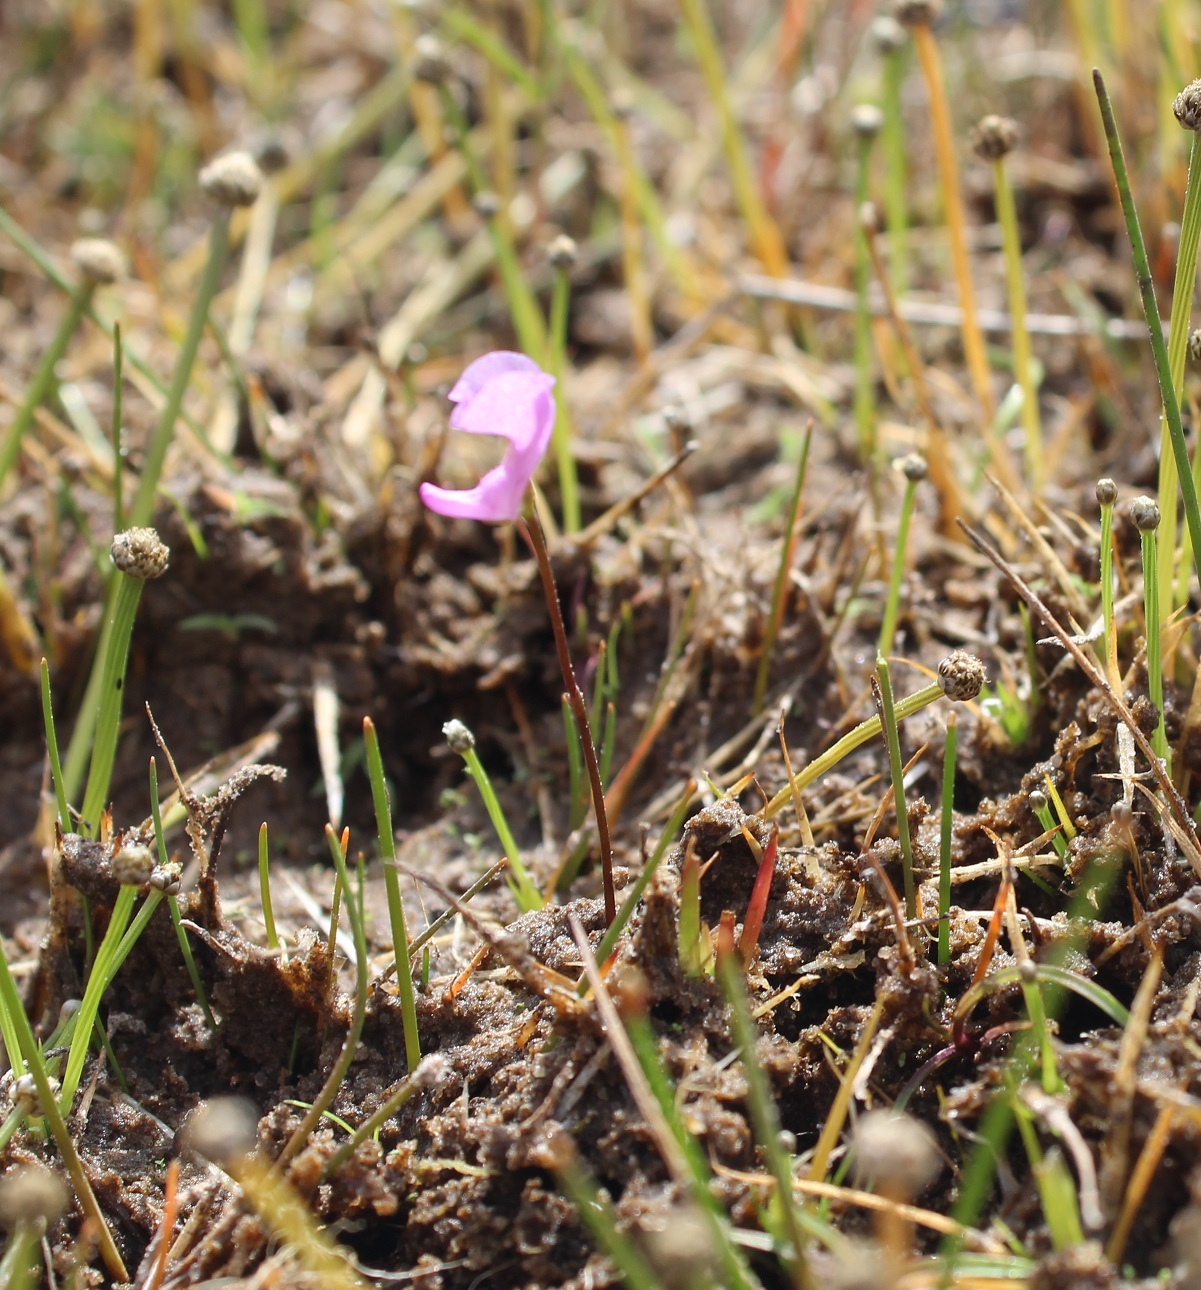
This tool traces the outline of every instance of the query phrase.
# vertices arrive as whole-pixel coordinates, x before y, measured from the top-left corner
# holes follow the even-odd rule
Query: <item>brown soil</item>
[[[406,900],[415,929],[448,908],[499,854],[485,813],[440,730],[454,716],[473,729],[536,881],[545,886],[571,848],[560,678],[536,569],[508,530],[438,520],[419,507],[415,484],[438,467],[447,386],[468,356],[513,342],[497,292],[472,296],[475,314],[439,317],[425,354],[389,392],[375,457],[343,443],[347,381],[420,272],[391,262],[358,308],[353,294],[314,306],[302,362],[287,348],[282,290],[272,294],[248,368],[287,435],[257,437],[247,405],[231,466],[190,447],[179,452],[156,523],[172,550],[170,573],[144,593],[132,652],[112,817],[127,842],[147,814],[148,705],[182,770],[255,742],[251,760],[284,768],[219,801],[206,788],[209,882],[181,830],[169,839],[185,866],[181,903],[217,1028],[205,1024],[165,910],[155,915],[105,1000],[103,1019],[118,1067],[93,1063],[70,1128],[135,1284],[149,1284],[170,1159],[181,1159],[180,1217],[199,1216],[172,1256],[165,1284],[310,1285],[227,1175],[180,1149],[180,1129],[201,1100],[235,1091],[255,1104],[264,1159],[284,1146],[342,1050],[354,972],[325,943],[332,884],[312,703],[315,682],[337,691],[352,855],[363,854],[372,979],[362,1040],[330,1111],[351,1127],[368,1118],[407,1073],[369,786],[357,752],[364,715],[376,721],[390,778]],[[756,777],[737,798],[697,804],[624,935],[608,983],[624,1009],[645,1014],[735,1226],[762,1233],[763,1170],[724,1001],[711,975],[685,975],[678,950],[680,868],[690,845],[703,862],[702,919],[745,916],[767,824],[757,813],[787,777],[774,731],[778,711],[796,770],[872,710],[868,689],[901,485],[886,469],[873,490],[855,460],[848,319],[736,301],[695,332],[669,290],[657,297],[656,385],[639,375],[613,294],[617,268],[599,252],[576,273],[570,341],[578,372],[569,385],[589,521],[636,488],[669,453],[663,407],[682,404],[697,450],[671,481],[587,547],[559,538],[551,551],[586,693],[601,644],[620,620],[615,769],[634,752],[694,587],[693,619],[670,690],[675,710],[633,779],[615,834],[619,882],[635,877],[690,776]],[[858,1080],[856,1108],[903,1104],[936,1132],[945,1167],[919,1203],[937,1215],[953,1209],[977,1127],[999,1089],[1028,1012],[1018,983],[987,993],[966,1017],[955,1010],[983,961],[991,973],[1019,964],[1008,928],[987,944],[1000,864],[1043,832],[1028,797],[1051,774],[1077,829],[1066,864],[1015,878],[1027,949],[1046,962],[1075,936],[1069,966],[1130,1008],[1154,958],[1163,968],[1135,1051],[1096,1003],[1068,994],[1052,1026],[1067,1151],[1103,1244],[1162,1104],[1154,1088],[1198,1106],[1196,876],[1141,793],[1124,816],[1116,715],[1056,644],[1040,643],[1028,737],[1016,747],[979,707],[961,711],[953,864],[983,868],[954,887],[949,964],[932,962],[932,918],[906,928],[898,918],[901,866],[891,809],[864,840],[889,779],[884,747],[874,740],[805,792],[816,845],[807,847],[790,807],[748,988],[760,1029],[758,1056],[797,1154],[814,1148],[869,1016],[877,1035]],[[346,1130],[326,1120],[287,1169],[288,1179],[374,1284],[449,1290],[620,1285],[556,1181],[556,1136],[565,1132],[666,1285],[689,1284],[671,1234],[690,1231],[691,1204],[637,1108],[595,1005],[561,989],[582,967],[569,919],[598,942],[604,922],[595,842],[569,898],[523,917],[498,883],[433,940],[418,1003],[422,1050],[439,1058],[422,1090],[330,1176],[323,1175]],[[100,937],[116,894],[111,843],[50,842],[37,680],[11,648],[0,664],[3,931],[42,1036],[82,986],[83,894]],[[95,559],[111,535],[110,493],[78,433],[26,454],[19,488],[0,506],[0,560],[48,651],[61,727],[68,731],[85,683],[101,610]],[[1085,339],[1040,345],[1056,473],[1044,532],[1077,582],[1096,583],[1095,478],[1120,479],[1119,545],[1134,580],[1139,552],[1127,498],[1155,481],[1146,428],[1158,415],[1148,371]],[[1063,313],[1062,278],[1121,312],[1134,295],[1102,173],[1062,124],[1077,119],[1070,92],[1043,85],[1023,116],[1032,168],[1019,187],[1023,228],[1044,259],[1031,308]],[[964,645],[1011,687],[1025,674],[1026,636],[1014,588],[955,534],[939,532],[937,496],[921,487],[896,655],[927,668]],[[34,7],[0,20],[1,75],[30,67],[40,39],[62,40],[69,57],[24,71],[0,151],[14,218],[56,251],[71,240],[81,176],[49,143],[71,67],[85,68],[78,31],[41,21]],[[985,1250],[1002,1255],[1000,1219],[1037,1263],[1029,1285],[1114,1285],[1117,1274],[1092,1245],[1056,1254],[1016,1136],[979,1223]],[[1178,1258],[1172,1239],[1201,1204],[1196,1113],[1180,1114],[1131,1228],[1124,1259],[1149,1284]],[[924,911],[936,910],[940,772],[947,704],[903,725],[904,755],[918,753],[908,800]],[[204,233],[203,210],[190,193],[151,231],[127,210],[124,232],[165,277],[129,332],[165,374],[175,351],[152,317],[172,312],[171,262]],[[815,436],[800,532],[764,717],[752,719],[754,684],[781,547],[786,496],[805,420],[829,403],[835,411]],[[12,343],[1,373],[9,392],[22,390],[62,308],[52,289],[5,243],[0,278]],[[846,281],[850,263],[845,185],[809,123],[820,165],[794,251],[797,276]],[[955,336],[922,333],[940,419],[954,434],[956,472],[981,478]],[[1064,624],[1073,607],[1046,562],[983,483],[964,502]],[[106,1285],[74,1209],[48,1232],[56,1275]],[[269,820],[276,913],[289,945],[287,960],[266,950],[253,854],[260,820]],[[102,423],[111,397],[111,351],[93,332],[68,361]],[[675,18],[650,4],[623,45],[632,70],[652,77]],[[116,21],[95,32],[94,84],[116,84],[129,64],[129,32]],[[724,189],[696,218],[710,260],[737,231]],[[850,23],[828,16],[811,53],[847,68],[858,38]],[[1151,729],[1133,610],[1121,640],[1130,697]],[[1104,905],[1070,926],[1062,911],[1114,854]],[[155,418],[146,395],[128,391],[125,421],[134,466]],[[378,79],[370,32],[340,31],[341,53]],[[668,183],[670,143],[647,126],[643,160],[658,184]],[[917,285],[942,287],[933,235],[917,231]],[[541,219],[587,238],[587,193]],[[997,28],[967,31],[953,75],[966,79]],[[663,91],[692,108],[704,91],[674,58]],[[777,1257],[752,1240],[749,1258],[765,1288],[788,1283]],[[889,408],[888,454],[912,447],[909,404]],[[18,1132],[0,1159],[57,1161],[49,1145]],[[366,145],[348,157],[347,192],[358,191],[380,160]],[[856,1239],[872,1229],[863,1210],[838,1200],[829,1217]],[[1000,260],[980,255],[986,304],[1004,301]],[[1190,696],[1182,685],[1167,698],[1169,735],[1180,733]],[[1176,761],[1181,783],[1201,773],[1201,753],[1192,745]],[[918,670],[895,666],[899,693],[926,683]],[[834,1284],[833,1257],[816,1252],[818,1284]],[[1035,1110],[1045,1149],[1062,1121]],[[588,127],[576,103],[559,124],[567,134]],[[210,386],[221,368],[215,345],[200,362]],[[916,1249],[934,1252],[939,1236],[919,1224]],[[326,49],[305,70],[336,70]],[[1196,668],[1187,638],[1177,676]],[[931,183],[915,156],[915,191]],[[1098,1176],[1079,1173],[1079,1145]]]

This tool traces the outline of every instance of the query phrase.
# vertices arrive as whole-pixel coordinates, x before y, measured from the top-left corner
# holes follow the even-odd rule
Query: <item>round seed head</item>
[[[880,52],[886,55],[897,52],[903,47],[906,40],[906,33],[904,28],[896,18],[889,15],[880,15],[871,23],[870,34]]]
[[[475,739],[473,734],[463,722],[457,719],[452,719],[444,724],[443,733],[451,750],[463,757],[475,747]]]
[[[1025,958],[1018,964],[1019,977],[1024,984],[1033,985],[1037,981],[1038,975],[1036,964],[1030,958]]]
[[[873,139],[879,132],[883,124],[883,114],[877,105],[867,103],[860,103],[853,108],[850,115],[850,119],[853,130],[861,139],[868,140]]]
[[[671,403],[663,407],[662,414],[665,424],[669,430],[682,431],[690,428],[690,418],[687,410],[680,404]]]
[[[260,194],[264,180],[263,174],[258,164],[249,152],[239,150],[224,154],[216,158],[201,170],[199,177],[200,186],[207,196],[224,206],[239,207],[252,205]]]
[[[1194,80],[1177,95],[1173,103],[1173,111],[1177,121],[1184,129],[1196,132],[1201,130],[1201,80]]]
[[[974,128],[972,136],[972,144],[977,155],[986,160],[995,161],[1005,156],[1016,146],[1019,136],[1019,128],[1015,120],[990,113],[982,118]]]
[[[113,876],[122,886],[142,886],[149,881],[155,868],[155,856],[149,848],[137,843],[123,843],[111,858],[111,868]]]
[[[941,0],[896,0],[893,10],[893,15],[902,25],[910,27],[919,25],[932,26],[939,16],[942,8]]]
[[[38,1095],[36,1082],[32,1074],[26,1073],[17,1078],[13,1083],[11,1097],[14,1109],[21,1109],[27,1114],[31,1114],[38,1104]]]
[[[938,664],[939,683],[946,697],[954,701],[967,702],[978,696],[986,680],[984,665],[978,658],[963,650],[955,650]]]
[[[935,1140],[928,1128],[914,1118],[885,1110],[866,1113],[856,1124],[852,1149],[853,1168],[861,1185],[870,1183],[883,1193],[914,1198],[938,1176],[941,1164]]]
[[[416,60],[413,71],[414,79],[432,85],[442,85],[447,81],[451,73],[451,65],[444,46],[438,38],[431,34],[424,34],[417,39],[414,45]]]
[[[156,865],[147,880],[151,888],[158,890],[167,895],[178,895],[181,885],[181,870],[178,862],[171,862],[166,865]]]
[[[101,238],[82,238],[75,241],[70,248],[71,260],[85,281],[97,285],[106,285],[118,281],[125,276],[127,269],[125,258],[120,249],[111,241]]]
[[[231,1096],[222,1096],[210,1099],[200,1104],[187,1119],[183,1131],[185,1146],[199,1155],[222,1167],[234,1166],[253,1151],[257,1142],[257,1111],[247,1099]]]
[[[265,174],[274,174],[286,167],[291,159],[291,152],[288,141],[281,132],[272,130],[265,133],[256,141],[253,154],[258,165]]]
[[[1188,350],[1190,358],[1195,362],[1201,361],[1201,328],[1193,330],[1190,334],[1188,341]]]
[[[898,460],[897,465],[901,472],[910,483],[916,484],[924,480],[928,474],[928,464],[925,458],[916,452],[906,455]]]
[[[153,528],[133,528],[116,535],[110,549],[110,556],[115,567],[130,577],[143,581],[153,580],[161,576],[167,571],[170,552]]]
[[[492,218],[499,212],[501,203],[497,194],[490,190],[482,190],[473,197],[473,207],[482,218]]]
[[[719,1257],[714,1245],[711,1228],[703,1212],[695,1204],[685,1203],[672,1207],[666,1214],[658,1216],[654,1226],[644,1227],[640,1234],[642,1247],[657,1276],[657,1283],[667,1290],[681,1290],[699,1284],[712,1284],[710,1276]]]
[[[1049,802],[1047,796],[1044,792],[1038,789],[1033,789],[1027,794],[1028,803],[1032,811],[1038,814],[1048,810]]]
[[[560,234],[551,241],[548,250],[548,260],[555,269],[562,271],[568,271],[574,267],[578,258],[578,247],[576,241],[566,234]]]
[[[1131,504],[1131,517],[1137,529],[1141,532],[1151,532],[1158,528],[1161,517],[1160,508],[1155,500],[1147,496],[1139,496]]]
[[[857,212],[857,216],[860,227],[865,234],[873,235],[879,232],[881,227],[880,215],[877,205],[871,201],[865,201],[860,204]]]
[[[438,1053],[429,1053],[422,1058],[413,1072],[413,1083],[418,1089],[427,1090],[436,1089],[449,1081],[454,1073],[444,1054]]]
[[[13,1167],[0,1180],[0,1226],[10,1230],[22,1226],[47,1227],[57,1221],[66,1211],[70,1197],[69,1189],[58,1176],[40,1164],[26,1164]]]
[[[1115,505],[1118,495],[1118,489],[1115,481],[1107,476],[1097,480],[1096,489],[1096,497],[1099,504],[1106,507]]]

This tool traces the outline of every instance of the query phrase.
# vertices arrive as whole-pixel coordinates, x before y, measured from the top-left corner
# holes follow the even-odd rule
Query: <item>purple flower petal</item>
[[[554,378],[541,370],[535,362],[524,355],[507,351],[496,351],[475,361],[465,370],[449,396],[458,403],[449,420],[452,428],[475,434],[488,434],[506,438],[510,443],[502,463],[488,472],[473,489],[449,490],[428,483],[421,486],[420,495],[427,508],[451,518],[469,518],[487,522],[511,521],[518,517],[529,482],[549,444],[555,420]]]
[[[513,351],[493,351],[472,362],[461,374],[448,396],[451,402],[458,403],[471,399],[491,380],[502,373],[519,371],[533,373],[542,373],[536,361],[521,353]]]

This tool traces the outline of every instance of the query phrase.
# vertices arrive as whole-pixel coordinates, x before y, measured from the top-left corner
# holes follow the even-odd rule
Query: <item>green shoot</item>
[[[1156,367],[1165,420],[1183,498],[1185,516],[1194,567],[1201,577],[1201,508],[1198,503],[1198,490],[1192,475],[1171,364],[1163,333],[1148,256],[1132,194],[1123,151],[1109,95],[1101,72],[1094,67],[1093,78],[1128,235],[1131,243],[1136,274]],[[1178,293],[1191,301],[1191,289]],[[1175,498],[1164,513],[1175,512]]]
[[[799,534],[797,525],[807,473],[814,422],[810,418],[804,434],[781,549],[781,556],[774,583],[770,611],[761,647],[755,682],[752,712],[756,716],[763,710],[770,673],[772,655],[785,607],[790,574]],[[690,597],[689,606],[693,605],[694,599]]]
[[[908,538],[918,484],[927,477],[928,469],[925,459],[917,454],[909,454],[897,463],[906,480],[902,499],[890,578],[878,642],[878,654],[886,658],[892,653],[899,612],[900,592],[908,555]]]
[[[475,783],[509,864],[508,882],[519,907],[524,912],[544,907],[544,899],[525,868],[520,852],[487,772],[476,750],[474,734],[460,721],[454,720],[444,723],[443,732],[451,749],[463,758],[468,775]]]
[[[72,290],[66,311],[33,374],[24,395],[0,444],[0,488],[18,460],[24,437],[33,424],[38,409],[45,401],[54,385],[55,371],[80,323],[90,308],[96,287],[102,281],[112,281],[118,274],[103,279],[89,273],[79,261],[78,248],[95,244],[90,238],[73,247],[73,257],[80,268],[84,270],[79,284]],[[111,254],[120,258],[114,246]]]
[[[555,1157],[555,1176],[574,1205],[582,1222],[597,1245],[615,1265],[629,1290],[659,1290],[662,1284],[640,1250],[621,1230],[611,1202],[598,1186],[580,1160],[573,1142],[563,1130],[559,1130],[551,1144]]]
[[[187,932],[183,926],[176,892],[171,888],[178,885],[178,880],[174,879],[165,888],[169,912],[189,978],[210,1030],[216,1031],[216,1023],[195,962]],[[156,760],[152,755],[149,765],[151,812],[160,868],[170,873],[160,807]]]
[[[884,656],[878,656],[876,694],[889,761],[893,791],[898,840],[901,849],[906,911],[906,917],[911,920],[917,915],[913,851],[905,796],[904,769],[900,746],[896,712],[892,692],[888,663]]]
[[[892,17],[882,16],[872,24],[872,33],[883,60],[881,96],[885,166],[885,190],[884,205],[888,235],[892,282],[898,295],[904,295],[908,284],[908,217],[906,185],[908,141],[905,130],[905,116],[902,104],[902,88],[905,72],[905,31]]]
[[[681,868],[680,889],[680,906],[678,926],[678,955],[682,970],[689,976],[702,976],[710,964],[708,931],[701,921],[700,902],[701,862],[696,854],[693,839],[689,840]]]
[[[1055,820],[1052,814],[1048,797],[1044,792],[1038,789],[1032,789],[1027,796],[1028,804],[1036,816],[1043,830],[1052,834],[1051,838],[1052,844],[1060,858],[1066,860],[1068,856],[1068,846],[1060,825]]]
[[[951,871],[953,832],[953,812],[957,743],[957,714],[953,711],[948,717],[944,750],[940,830],[939,908],[937,947],[937,961],[941,966],[950,962],[950,940],[949,913],[951,893]]]
[[[368,959],[365,933],[355,899],[348,897],[345,903],[355,951],[356,988],[351,1019],[341,1051],[326,1080],[306,1115],[288,1140],[275,1162],[281,1172],[306,1144],[310,1136],[333,1101],[350,1068],[359,1044],[366,1013],[368,986]],[[346,862],[346,848],[349,838],[349,830],[344,830],[340,840],[331,825],[326,824],[325,836],[341,890],[350,891]]]
[[[454,95],[445,83],[438,86],[443,111],[454,133],[456,144],[463,159],[475,193],[477,207],[485,220],[513,323],[521,349],[531,355],[545,354],[547,345],[546,329],[542,314],[523,271],[507,218],[501,218],[498,199],[488,189],[484,172],[471,147],[468,124]]]
[[[941,697],[965,703],[976,698],[984,681],[984,669],[979,660],[963,651],[955,651],[939,664],[939,680],[895,702],[895,718],[898,723],[922,710]],[[878,712],[855,727],[791,778],[791,782],[772,797],[763,810],[764,818],[771,818],[786,806],[795,794],[816,781],[851,752],[882,734],[881,718]]]
[[[124,462],[123,453],[123,432],[122,423],[124,352],[120,323],[114,323],[113,334],[113,392],[112,415],[113,475],[114,534],[124,530],[123,473]]]
[[[82,1075],[93,1027],[97,1019],[102,998],[116,970],[112,966],[129,925],[139,887],[131,883],[122,885],[110,913],[109,925],[98,949],[95,962],[89,975],[79,1010],[76,1016],[60,1091],[59,1104],[64,1114],[69,1112]],[[152,861],[147,852],[146,871],[148,877]]]
[[[776,1201],[782,1213],[791,1248],[785,1260],[790,1267],[792,1284],[799,1290],[806,1290],[813,1285],[804,1254],[805,1236],[794,1194],[791,1162],[781,1143],[781,1128],[777,1111],[756,1048],[757,1034],[751,1016],[742,975],[742,960],[735,950],[731,926],[723,923],[717,938],[717,976],[729,1011],[732,1034],[741,1054],[741,1064],[747,1083],[749,1108],[756,1137],[777,1185]]]
[[[856,297],[854,362],[855,368],[854,409],[860,462],[875,468],[878,450],[873,366],[873,352],[868,294],[872,271],[866,233],[857,219],[855,239],[855,293]],[[873,143],[883,124],[881,110],[870,104],[860,104],[852,112],[851,121],[857,137],[857,160],[855,190],[855,204],[858,211],[868,202],[870,194],[869,177]]]
[[[977,154],[992,164],[995,210],[1001,229],[1012,331],[1014,376],[1022,392],[1021,412],[1023,423],[1028,484],[1034,497],[1041,496],[1045,482],[1040,415],[1026,318],[1027,310],[1019,229],[1013,191],[1004,159],[1017,141],[1017,124],[1007,118],[990,115],[981,120],[976,129],[974,141]]]
[[[988,360],[976,308],[967,248],[964,211],[956,162],[952,129],[937,43],[929,19],[923,18],[913,22],[911,29],[917,57],[927,89],[934,146],[938,165],[939,183],[962,314],[962,339],[969,372],[985,426],[992,423],[994,415],[994,404]],[[1002,456],[994,455],[993,461],[1005,483],[1011,475]]]
[[[260,826],[258,837],[257,859],[259,880],[260,900],[265,925],[268,949],[277,950],[280,946],[273,910],[270,880],[268,824],[264,821]]]
[[[68,751],[68,764],[64,776],[66,796],[74,796],[72,765],[78,748],[86,755],[86,742],[80,743],[82,733],[91,739],[91,758],[81,812],[81,831],[93,838],[97,834],[101,814],[107,804],[121,717],[125,675],[135,616],[145,581],[159,577],[166,571],[169,552],[152,528],[134,528],[116,536],[111,547],[111,558],[116,569],[115,580],[109,599],[111,607],[85,698]]]
[[[1178,400],[1182,397],[1189,328],[1201,235],[1201,135],[1196,132],[1196,120],[1188,127],[1191,132],[1186,188],[1177,252],[1168,343],[1168,363],[1173,389]],[[1160,602],[1169,612],[1187,601],[1186,587],[1177,601],[1173,597],[1173,566],[1176,552],[1177,508],[1178,464],[1172,450],[1171,433],[1165,408],[1161,423],[1160,466],[1158,497],[1162,518],[1164,551],[1172,554],[1160,570]],[[1183,125],[1190,105],[1186,101],[1187,90],[1177,97],[1175,107],[1177,119]],[[1201,469],[1201,454],[1195,453],[1191,473],[1195,493],[1198,486],[1198,473]]]
[[[229,209],[221,208],[211,226],[208,256],[193,304],[183,345],[175,365],[165,405],[148,444],[139,481],[129,513],[130,527],[143,527],[150,523],[154,514],[157,492],[166,456],[189,384],[212,301],[220,282],[229,247]]]
[[[1112,479],[1102,478],[1096,484],[1096,495],[1100,508],[1101,523],[1100,538],[1100,588],[1103,630],[1103,652],[1107,675],[1111,686],[1120,690],[1121,683],[1117,657],[1117,629],[1114,615],[1113,540],[1113,512],[1118,493],[1116,484]]]
[[[1048,773],[1044,778],[1048,797],[1054,809],[1058,824],[1062,831],[1064,837],[1069,843],[1076,835],[1076,827],[1070,816],[1059,792],[1051,777]]]
[[[550,312],[547,369],[557,380],[556,418],[552,436],[552,445],[557,464],[564,533],[576,533],[581,527],[582,521],[577,470],[571,445],[572,425],[562,387],[562,376],[565,365],[572,269],[577,259],[576,243],[564,235],[555,239],[549,250],[549,258],[554,270],[554,283]]]
[[[422,1081],[415,1066],[412,1071],[401,1080],[396,1088],[360,1126],[329,1160],[324,1170],[324,1177],[328,1178],[348,1160],[358,1146],[372,1136],[407,1103],[422,1086]]]
[[[721,1271],[721,1284],[731,1290],[756,1290],[758,1284],[730,1237],[727,1217],[712,1189],[708,1163],[701,1144],[685,1125],[676,1092],[661,1061],[656,1038],[647,1013],[646,1000],[633,988],[623,993],[623,1013],[619,1015],[578,922],[571,916],[572,931],[584,962],[585,975],[597,1001],[597,1007],[626,1082],[676,1183],[686,1190],[703,1213]]]
[[[71,818],[64,786],[63,775],[56,734],[49,674],[48,661],[43,656],[40,667],[41,693],[45,733],[52,780],[55,791],[59,825],[63,833],[71,831]]]
[[[696,788],[696,781],[690,780],[662,832],[655,850],[647,861],[638,877],[632,884],[615,920],[609,925],[597,946],[595,954],[596,961],[603,966],[615,949],[620,935],[628,924],[647,886],[657,870],[671,841],[679,834]],[[588,983],[586,975],[579,982],[578,991],[582,998],[588,993]]]
[[[395,833],[393,829],[389,798],[377,732],[373,720],[364,717],[363,727],[368,773],[371,784],[387,898],[395,967],[402,1010],[407,1065],[410,1071],[414,1070],[421,1056],[411,964],[409,937],[396,863]]]
[[[693,51],[705,80],[709,98],[719,117],[722,142],[735,199],[743,224],[747,231],[751,250],[772,277],[784,277],[788,269],[788,256],[780,231],[763,204],[746,152],[730,98],[726,75],[716,37],[704,0],[679,0],[688,34],[691,39]]]
[[[1131,516],[1140,534],[1143,575],[1146,660],[1149,698],[1159,714],[1152,737],[1152,748],[1170,770],[1170,756],[1165,729],[1161,636],[1159,559],[1157,532],[1161,519],[1160,506],[1150,497],[1137,497],[1131,505]]]

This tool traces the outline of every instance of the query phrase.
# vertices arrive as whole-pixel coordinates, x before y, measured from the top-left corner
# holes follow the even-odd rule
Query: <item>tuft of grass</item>
[[[368,962],[365,932],[356,901],[349,897],[345,903],[347,917],[351,927],[355,953],[356,986],[351,1017],[340,1053],[309,1110],[287,1141],[276,1160],[274,1168],[281,1171],[306,1145],[310,1136],[333,1101],[351,1067],[361,1036],[366,1013],[368,986]],[[339,838],[332,825],[327,824],[325,832],[327,844],[341,890],[350,892],[346,862],[348,830]]]

